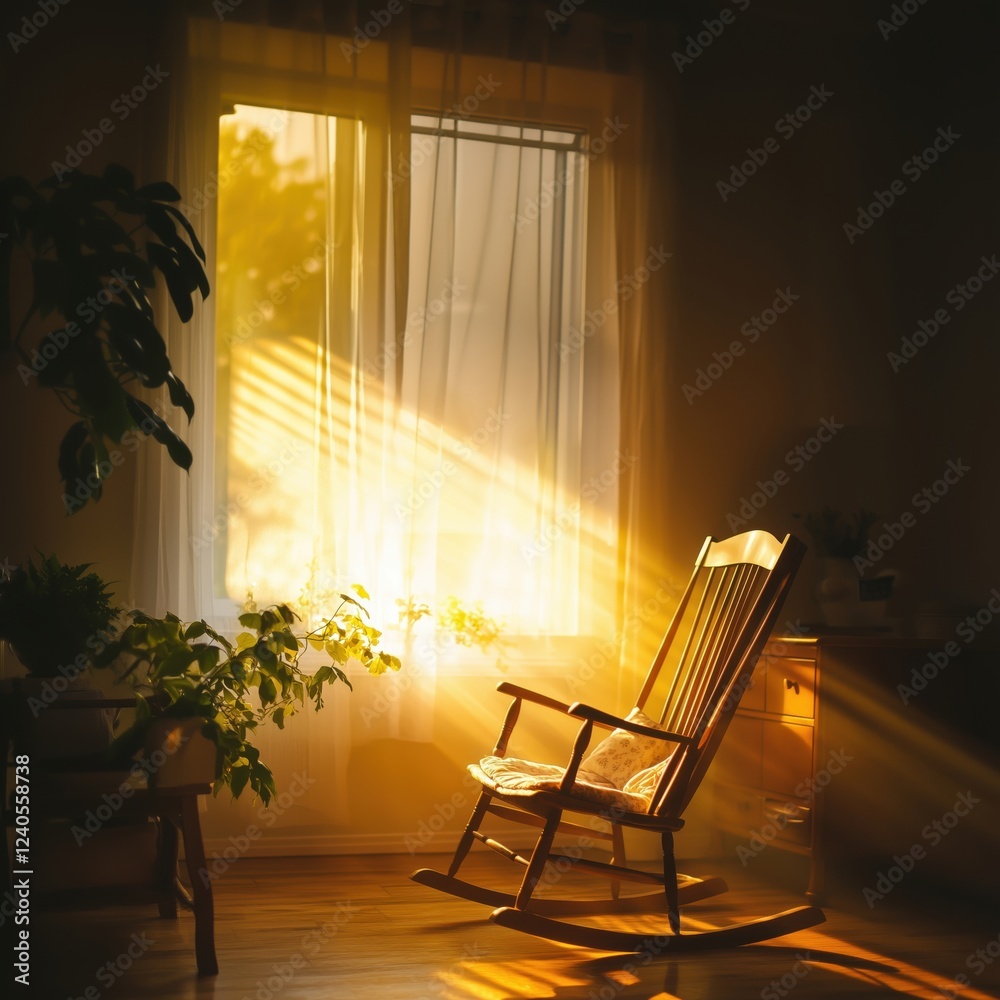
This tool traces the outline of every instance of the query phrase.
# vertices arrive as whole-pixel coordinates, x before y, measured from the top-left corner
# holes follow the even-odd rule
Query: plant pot
[[[203,784],[214,782],[217,772],[218,747],[215,742],[203,733],[206,723],[204,718],[192,717],[183,719],[165,718],[157,719],[150,726],[144,739],[144,754],[151,777],[150,783],[161,789]]]

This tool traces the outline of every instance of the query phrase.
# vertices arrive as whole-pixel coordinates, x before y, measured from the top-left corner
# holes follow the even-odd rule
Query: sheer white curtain
[[[342,34],[250,23],[190,21],[186,39],[189,68],[176,99],[170,171],[214,266],[213,298],[190,327],[168,323],[169,350],[200,406],[190,437],[196,465],[187,479],[148,448],[138,492],[134,582],[137,606],[194,617],[232,615],[250,590],[257,603],[286,599],[320,615],[328,599],[355,581],[368,587],[375,622],[392,623],[398,599],[435,606],[451,594],[503,621],[513,657],[529,672],[548,655],[578,673],[586,639],[621,644],[636,637],[620,629],[624,552],[618,508],[638,470],[657,487],[656,458],[635,452],[638,398],[620,399],[621,365],[639,360],[645,278],[633,292],[633,274],[650,261],[642,200],[655,175],[639,162],[646,110],[635,75],[603,67],[602,22],[579,15],[575,37],[579,58],[549,62],[550,25],[514,59],[520,28],[482,24],[477,45],[465,44],[459,7],[441,14],[447,27],[433,46],[420,45],[405,16],[361,49]],[[388,641],[409,644],[410,662],[399,677],[356,678],[355,691],[264,746],[279,784],[314,761],[326,774],[321,808],[304,823],[315,838],[352,829],[349,750],[384,739],[447,742],[448,721],[434,714],[441,646],[427,621]],[[488,35],[494,55],[470,55]],[[614,693],[619,674],[609,669],[600,678]]]

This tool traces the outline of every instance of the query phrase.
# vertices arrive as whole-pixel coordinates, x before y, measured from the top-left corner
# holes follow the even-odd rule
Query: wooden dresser
[[[810,858],[808,897],[818,899],[823,895],[826,865],[836,859],[887,858],[919,839],[920,831],[976,779],[976,760],[981,761],[991,725],[985,689],[997,690],[996,655],[974,645],[953,642],[954,656],[944,653],[946,641],[881,634],[828,634],[770,639],[710,772],[715,794],[715,822],[718,830],[733,835],[737,858],[748,868],[763,851],[785,850]],[[917,691],[914,685],[914,669],[926,683]],[[954,846],[974,831],[971,823],[961,837],[953,838]]]

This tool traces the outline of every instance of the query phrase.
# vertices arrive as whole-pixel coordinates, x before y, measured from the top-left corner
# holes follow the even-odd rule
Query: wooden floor
[[[33,916],[32,987],[9,986],[13,973],[5,971],[0,996],[28,996],[56,1000],[132,1000],[138,998],[241,1000],[369,1000],[437,1000],[527,998],[735,1000],[776,998],[961,997],[966,1000],[1000,996],[1000,961],[990,957],[989,946],[1000,953],[1000,907],[975,908],[930,896],[887,898],[872,912],[859,900],[825,906],[828,923],[767,944],[675,958],[658,957],[632,970],[630,957],[578,950],[533,938],[488,923],[486,908],[441,894],[407,880],[415,862],[408,856],[368,856],[240,860],[215,883],[219,976],[201,980],[195,975],[192,916],[183,911],[177,921],[161,920],[146,907]],[[804,901],[792,891],[749,881],[744,870],[717,864],[691,873],[725,875],[731,893],[686,907],[685,926],[714,925],[773,912]],[[462,874],[503,887],[514,866],[480,848],[467,862]],[[419,865],[441,867],[445,858],[421,855]],[[654,918],[641,918],[655,935],[661,932]],[[970,985],[956,985],[955,975],[965,973]]]

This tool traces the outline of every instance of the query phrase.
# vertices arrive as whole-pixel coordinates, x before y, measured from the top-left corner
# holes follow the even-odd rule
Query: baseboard
[[[282,835],[277,831],[271,830],[266,837],[253,842],[237,836],[226,838],[210,838],[205,840],[205,851],[209,860],[219,857],[232,861],[238,856],[259,857],[380,854],[450,854],[457,846],[462,831],[442,831],[427,839],[415,833],[401,834],[366,834]],[[512,836],[508,830],[503,842],[515,850],[532,850],[535,838],[529,833]]]
[[[451,854],[457,846],[462,831],[441,831],[429,836],[425,833],[286,835],[272,828],[265,837],[252,841],[244,836],[236,835],[226,838],[209,838],[204,841],[208,859],[219,858],[232,861],[241,856],[262,857],[380,854],[409,854],[413,856],[431,854]],[[535,834],[531,831],[507,828],[484,831],[516,851],[530,852],[535,842]],[[712,854],[702,837],[694,837],[677,852],[679,862],[682,858],[702,858]],[[637,848],[637,843],[629,843],[628,855],[635,860],[651,860],[659,858],[658,843],[642,846],[658,850]]]

